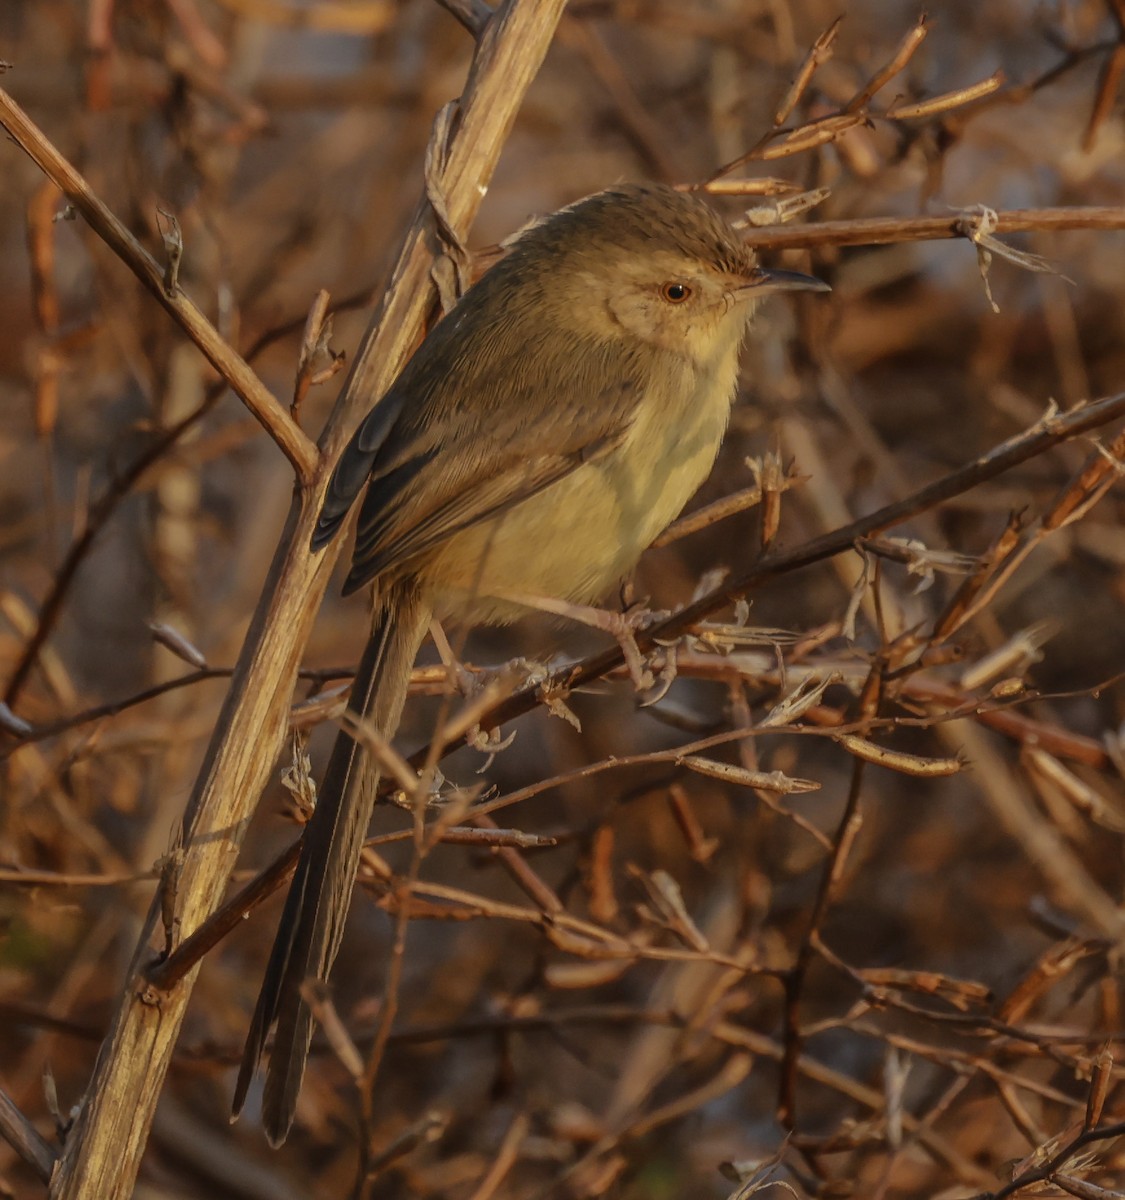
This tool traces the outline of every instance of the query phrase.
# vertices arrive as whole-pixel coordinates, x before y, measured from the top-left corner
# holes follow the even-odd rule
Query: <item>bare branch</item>
[[[77,170],[70,165],[4,89],[0,89],[0,123],[61,191],[95,231],[172,316],[288,457],[302,486],[311,483],[317,469],[317,450],[240,356],[228,344],[198,308],[179,288],[166,287],[166,273],[115,215],[100,200]]]

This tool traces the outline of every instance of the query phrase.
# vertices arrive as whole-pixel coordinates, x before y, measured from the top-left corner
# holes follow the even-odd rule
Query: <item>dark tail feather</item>
[[[337,736],[286,902],[250,1027],[234,1095],[232,1115],[239,1114],[272,1025],[277,1022],[264,1091],[263,1122],[268,1139],[276,1146],[283,1142],[291,1126],[314,1028],[313,1016],[299,993],[308,978],[326,979],[338,950],[351,898],[353,884],[374,803],[377,777],[373,770],[364,770],[364,752],[343,729]],[[430,611],[414,588],[400,585],[384,595],[350,695],[349,710],[372,723],[384,737],[392,737],[398,724],[414,660],[429,623]]]

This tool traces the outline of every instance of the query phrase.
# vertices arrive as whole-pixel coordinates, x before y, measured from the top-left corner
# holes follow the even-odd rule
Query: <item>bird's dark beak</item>
[[[830,286],[820,279],[797,272],[777,269],[757,268],[748,275],[746,285],[738,290],[748,294],[759,295],[766,292],[785,291],[803,291],[826,292],[831,291]]]

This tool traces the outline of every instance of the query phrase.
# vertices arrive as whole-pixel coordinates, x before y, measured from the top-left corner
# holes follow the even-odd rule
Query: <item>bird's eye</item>
[[[668,282],[663,284],[660,290],[661,297],[666,301],[673,304],[680,304],[687,300],[692,294],[692,289],[686,284],[679,282]]]

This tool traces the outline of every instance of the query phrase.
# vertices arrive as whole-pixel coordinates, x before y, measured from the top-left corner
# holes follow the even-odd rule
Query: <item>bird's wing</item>
[[[452,356],[442,352],[442,334],[456,336],[454,314],[435,329],[393,387],[361,423],[335,469],[314,538],[314,547],[328,542],[365,484],[352,567],[344,591],[352,592],[381,573],[437,545],[459,531],[504,512],[615,447],[628,430],[644,391],[636,364],[604,344],[565,344],[565,357],[556,338],[535,346],[513,335],[503,339],[508,353],[488,352],[487,332],[460,339],[467,351],[439,376],[437,363],[449,364]],[[529,355],[537,363],[533,383],[526,368]]]
[[[517,452],[505,461],[493,454],[486,463],[474,446],[463,447],[455,464],[448,452],[443,454],[441,470],[463,474],[459,468],[473,467],[475,478],[462,486],[424,487],[422,494],[406,499],[406,487],[398,493],[399,471],[371,485],[362,507],[352,565],[344,590],[349,594],[397,563],[404,562],[437,545],[462,530],[499,515],[556,483],[584,463],[596,460],[620,441],[625,429],[593,437],[583,446],[560,453],[543,453],[533,457]],[[421,469],[418,475],[434,474]]]
[[[361,506],[352,565],[344,590],[353,591],[394,565],[409,560],[470,526],[497,516],[557,482],[585,463],[595,461],[616,446],[627,431],[635,410],[637,387],[627,381],[600,390],[595,402],[570,415],[570,420],[545,420],[515,428],[486,414],[473,421],[456,421],[438,447],[423,441],[384,472],[375,467]]]

